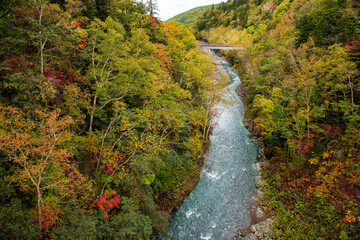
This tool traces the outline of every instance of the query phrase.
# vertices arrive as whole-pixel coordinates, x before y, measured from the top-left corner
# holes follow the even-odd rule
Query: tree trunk
[[[42,41],[40,41],[40,56],[41,70],[40,68],[41,72],[42,77],[44,73],[44,45]]]
[[[40,43],[40,54],[41,74],[42,76],[44,73],[44,53],[45,41],[43,41],[42,36],[42,29],[41,31],[42,25],[42,19],[43,7],[41,4],[39,11],[39,22],[38,22],[40,29],[39,34],[41,39],[39,45]]]
[[[93,110],[90,117],[89,130],[90,133],[92,130],[93,121],[94,115],[96,111],[96,105],[97,97],[95,94],[93,102]]]
[[[37,203],[38,207],[37,205],[38,211],[38,217],[39,229],[42,230],[42,213],[41,206],[42,198],[41,193],[40,186],[36,186],[37,192],[37,196],[38,198]]]

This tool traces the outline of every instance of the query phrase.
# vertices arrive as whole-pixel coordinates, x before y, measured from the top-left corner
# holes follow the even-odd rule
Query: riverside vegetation
[[[130,0],[4,0],[0,8],[0,187],[0,237],[6,239],[150,239],[154,236],[166,234],[171,203],[179,194],[181,187],[196,170],[197,159],[207,138],[211,106],[220,100],[221,86],[212,80],[212,61],[197,50],[195,39],[186,27],[175,23],[163,23],[153,17],[156,1],[147,1],[146,5]],[[240,73],[246,88],[247,115],[253,118],[256,130],[263,138],[267,163],[263,173],[267,188],[265,205],[277,215],[272,239],[360,239],[360,168],[360,84],[359,79],[360,57],[359,2],[354,0],[234,0],[208,8],[193,26],[197,36],[212,43],[238,44],[245,47],[245,51],[222,52]]]
[[[149,1],[145,4],[130,0],[30,0],[4,0],[0,7],[0,185],[0,239],[149,239],[166,233],[171,206],[182,186],[196,170],[198,158],[208,137],[210,127],[209,123],[211,106],[220,100],[222,83],[213,81],[213,68],[212,59],[204,55],[198,50],[195,38],[184,25],[162,22],[151,16],[155,11],[155,1]]]
[[[267,208],[275,213],[277,219],[272,234],[272,239],[360,239],[360,80],[360,4],[356,0],[233,0],[217,5],[204,13],[194,25],[197,37],[211,43],[224,44],[236,44],[246,48],[242,51],[224,51],[223,53],[233,64],[241,76],[246,88],[246,114],[253,119],[255,131],[263,138],[266,166],[262,174],[267,183],[267,192],[264,200]]]

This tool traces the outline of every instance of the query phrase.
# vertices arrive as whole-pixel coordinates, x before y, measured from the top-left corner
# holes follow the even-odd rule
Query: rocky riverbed
[[[256,170],[260,173],[255,183],[256,191],[256,195],[253,196],[254,203],[251,208],[251,225],[249,228],[240,230],[234,240],[257,240],[259,239],[264,240],[268,240],[272,239],[271,232],[272,234],[272,227],[274,223],[275,219],[272,213],[268,210],[264,204],[264,191],[266,191],[266,182],[262,178],[262,171],[266,163],[264,153],[263,151],[264,147],[263,142],[263,138],[258,132],[255,128],[254,120],[246,114],[244,115],[243,122],[244,125],[252,135],[252,139],[251,141],[255,144],[259,145],[261,149],[258,155],[255,165]],[[244,104],[246,103],[245,99],[246,93],[246,87],[240,85],[236,90],[236,92],[241,99]]]
[[[252,198],[253,203],[251,206],[250,216],[251,215],[250,227],[243,229],[238,230],[233,239],[243,239],[247,240],[264,239],[271,239],[271,228],[274,222],[274,218],[272,218],[272,214],[265,207],[263,203],[264,193],[266,188],[266,184],[261,177],[261,172],[264,166],[264,155],[262,150],[259,151],[255,165],[256,170],[260,173],[255,183],[255,194]],[[261,136],[257,133],[253,120],[246,115],[245,115],[243,119],[243,123],[244,125],[252,135],[251,142],[262,147],[259,149],[263,149],[263,140]],[[226,76],[230,85],[232,77],[225,67],[221,61],[214,59],[214,65],[216,66],[216,70],[214,78],[215,81],[224,81],[224,76]],[[245,104],[245,99],[246,89],[241,85],[236,88],[236,93]],[[191,211],[187,211],[187,217],[189,217],[193,215]],[[196,181],[191,181],[193,186],[197,184],[198,178]]]
[[[246,114],[244,115],[243,122],[244,125],[252,135],[251,142],[258,145],[262,148],[261,149],[258,154],[257,161],[255,167],[259,173],[259,175],[255,183],[256,191],[252,199],[254,203],[251,207],[251,226],[248,228],[240,230],[234,239],[237,240],[246,240],[271,239],[272,226],[275,220],[271,212],[267,210],[265,206],[263,201],[264,197],[264,192],[266,188],[266,184],[261,175],[262,170],[265,164],[265,158],[263,150],[263,138],[258,132],[255,128],[254,120]],[[224,66],[220,61],[215,59],[213,63],[217,66],[216,79],[220,79],[221,75],[225,75],[231,79],[231,77],[228,72]],[[246,103],[245,98],[247,91],[245,85],[241,85],[236,88],[236,92],[241,99],[244,104]]]
[[[229,78],[229,83],[231,83],[231,77],[229,73],[221,62],[222,61],[220,61],[216,59],[214,59],[214,64],[217,68],[215,74],[215,81],[219,81],[221,78],[221,76],[227,76],[228,80]]]

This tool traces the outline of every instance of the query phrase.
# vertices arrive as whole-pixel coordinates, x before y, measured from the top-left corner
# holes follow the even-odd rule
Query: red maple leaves
[[[103,211],[105,219],[106,218],[108,218],[108,212],[114,208],[119,208],[119,204],[121,200],[120,195],[116,195],[116,192],[114,191],[110,191],[110,192],[103,194],[105,195],[100,196],[99,201],[96,203],[99,208]]]
[[[359,46],[360,44],[360,38],[354,40],[353,41],[349,40],[347,40],[346,45],[346,47],[350,49],[356,46]]]

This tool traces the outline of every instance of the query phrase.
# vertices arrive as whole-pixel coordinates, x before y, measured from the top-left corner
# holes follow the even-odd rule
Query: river
[[[169,234],[174,237],[180,240],[188,240],[205,239],[222,240],[233,239],[239,229],[248,228],[250,224],[250,210],[252,202],[251,198],[254,194],[255,189],[254,184],[257,174],[254,165],[258,151],[258,146],[251,143],[250,134],[242,123],[244,112],[244,106],[237,94],[235,90],[241,83],[239,76],[235,73],[230,64],[214,53],[212,53],[213,57],[221,61],[231,76],[233,82],[229,85],[226,96],[227,99],[231,100],[231,104],[220,104],[215,108],[223,114],[211,120],[216,124],[210,137],[210,146],[208,154],[204,161],[204,165],[201,174],[200,181],[194,190],[171,217]]]

